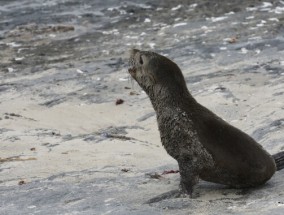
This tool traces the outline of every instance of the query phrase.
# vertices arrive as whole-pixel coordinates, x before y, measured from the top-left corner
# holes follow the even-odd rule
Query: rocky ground
[[[133,47],[145,50],[153,50],[169,57],[181,67],[190,90],[198,101],[235,126],[250,134],[272,154],[284,149],[284,1],[221,1],[199,0],[130,1],[106,0],[102,1],[48,0],[0,0],[0,200],[0,214],[148,214],[284,214],[284,171],[277,172],[267,184],[256,189],[239,190],[205,182],[201,182],[198,188],[200,195],[196,199],[181,198],[164,200],[153,204],[144,204],[150,199],[158,195],[177,188],[179,181],[179,173],[162,174],[166,171],[177,170],[177,164],[164,150],[160,141],[154,112],[146,95],[130,78],[127,72],[128,50]]]

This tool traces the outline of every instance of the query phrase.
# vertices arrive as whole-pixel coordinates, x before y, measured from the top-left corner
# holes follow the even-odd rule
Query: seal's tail
[[[277,170],[278,171],[284,168],[284,151],[283,151],[281,152],[280,152],[276,154],[275,154],[271,156],[274,158],[276,164]]]

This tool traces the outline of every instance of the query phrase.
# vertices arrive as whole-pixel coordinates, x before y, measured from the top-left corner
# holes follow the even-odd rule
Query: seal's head
[[[161,92],[161,91],[169,93],[174,92],[175,94],[183,91],[187,91],[185,81],[180,69],[176,64],[169,59],[163,56],[153,52],[145,51],[141,51],[133,48],[130,52],[130,57],[129,61],[130,67],[128,70],[130,74],[137,82],[143,89],[148,95],[152,95],[154,93],[157,97],[157,93]]]

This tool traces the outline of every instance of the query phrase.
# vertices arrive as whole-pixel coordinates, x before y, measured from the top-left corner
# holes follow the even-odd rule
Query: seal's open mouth
[[[131,68],[129,68],[128,71],[130,74],[130,75],[134,75],[136,73],[136,69],[133,67]]]

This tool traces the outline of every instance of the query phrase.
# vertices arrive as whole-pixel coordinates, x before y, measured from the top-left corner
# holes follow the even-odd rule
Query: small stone
[[[117,99],[115,104],[118,105],[125,103],[123,102],[125,101],[121,99]]]
[[[27,183],[23,180],[22,180],[18,182],[18,185],[23,185]]]

